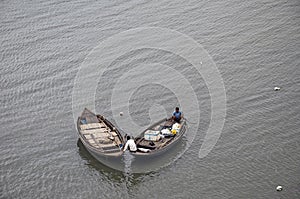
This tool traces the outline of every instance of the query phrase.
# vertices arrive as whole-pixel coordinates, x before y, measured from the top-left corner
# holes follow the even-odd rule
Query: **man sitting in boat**
[[[124,151],[126,151],[129,145],[129,151],[134,152],[138,151],[137,150],[137,147],[135,143],[134,139],[129,136],[127,136],[127,141],[123,150]]]
[[[179,110],[179,107],[176,107],[174,113],[173,111],[173,115],[172,118],[175,122],[180,123],[180,121],[182,118],[182,114]]]

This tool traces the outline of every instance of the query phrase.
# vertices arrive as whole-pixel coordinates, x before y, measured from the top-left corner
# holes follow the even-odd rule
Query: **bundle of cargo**
[[[161,136],[160,135],[160,131],[151,130],[147,130],[144,134],[144,139],[148,141],[157,141],[159,140]]]

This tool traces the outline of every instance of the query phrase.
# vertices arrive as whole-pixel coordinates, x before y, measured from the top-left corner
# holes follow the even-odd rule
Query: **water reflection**
[[[103,175],[110,181],[117,183],[125,183],[125,185],[129,190],[143,181],[143,179],[147,176],[151,177],[159,174],[155,173],[157,172],[142,173],[138,174],[136,173],[132,173],[130,169],[130,164],[132,155],[127,153],[126,153],[124,157],[125,157],[126,161],[129,161],[129,165],[127,165],[128,168],[124,172],[117,170],[111,168],[103,164],[93,157],[87,150],[84,146],[80,139],[78,139],[77,144],[79,151],[78,151],[81,158],[85,160],[88,167],[94,169],[98,171]]]
[[[187,140],[183,137],[185,139],[181,139],[169,152],[162,155],[159,165],[153,164],[155,161],[151,164],[148,160],[148,163],[144,162],[141,166],[151,168],[151,170],[147,172],[139,173],[133,171],[137,169],[134,166],[135,161],[135,157],[128,151],[124,153],[123,158],[125,165],[124,172],[111,168],[103,164],[93,157],[88,151],[83,144],[79,138],[77,144],[81,158],[86,161],[85,163],[88,167],[97,171],[107,179],[107,183],[112,183],[117,186],[122,188],[125,192],[123,194],[123,198],[135,198],[136,194],[145,181],[149,181],[151,179],[156,178],[160,175],[162,170],[168,170],[170,165],[180,157],[187,145]]]

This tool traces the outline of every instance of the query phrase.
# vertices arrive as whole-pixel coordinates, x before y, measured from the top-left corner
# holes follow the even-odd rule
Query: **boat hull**
[[[77,124],[78,135],[81,142],[90,154],[96,159],[100,162],[109,167],[117,170],[124,171],[124,164],[122,160],[122,156],[123,152],[118,145],[124,145],[122,136],[118,130],[114,126],[110,121],[106,120],[103,116],[94,114],[94,113],[85,108],[82,114],[78,119]],[[114,139],[110,140],[108,139],[110,135]],[[81,122],[84,120],[84,123]]]
[[[104,165],[116,170],[123,171],[125,166],[123,159],[122,152],[121,152],[117,155],[109,155],[100,153],[92,148],[88,147],[88,146],[81,138],[81,141],[90,154],[96,159]]]
[[[160,169],[169,165],[177,159],[178,155],[179,155],[183,152],[186,147],[186,143],[183,139],[179,139],[167,148],[162,151],[152,154],[148,156],[144,155],[135,155],[133,152],[133,160],[131,163],[131,169],[132,173],[144,173],[149,172],[156,171]]]
[[[177,137],[175,137],[173,141],[168,145],[152,153],[153,152],[147,153],[132,153],[133,159],[131,163],[131,171],[134,173],[141,173],[158,170],[159,169],[163,167],[168,165],[174,161],[178,155],[184,151],[186,144],[182,138],[186,131],[186,130],[185,120],[181,129],[180,132]]]

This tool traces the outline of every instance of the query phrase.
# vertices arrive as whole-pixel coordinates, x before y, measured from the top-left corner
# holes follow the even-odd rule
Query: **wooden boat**
[[[123,150],[125,142],[121,134],[113,124],[101,115],[96,114],[85,108],[80,117],[78,117],[77,126],[79,137],[82,143],[91,154],[94,157],[103,164],[117,170],[124,171],[127,165]],[[171,129],[174,123],[171,119],[162,119],[149,127],[138,136],[135,139],[138,149],[136,153],[131,153],[134,157],[130,164],[131,170],[134,173],[140,173],[146,171],[150,171],[166,164],[164,163],[170,162],[170,157],[174,156],[177,149],[173,151],[171,149],[183,136],[186,130],[186,120],[184,119],[179,123],[180,127],[177,129],[176,134],[162,137],[160,132],[164,129]],[[148,140],[145,136],[149,131],[158,133],[161,139],[153,140]]]
[[[155,141],[148,140],[146,136],[148,132],[160,132],[164,129],[171,129],[174,122],[170,119],[162,119],[149,127],[145,130],[138,136],[135,139],[137,146],[138,150],[130,154],[134,157],[131,163],[131,171],[134,173],[143,173],[148,172],[155,171],[161,168],[170,164],[174,159],[176,157],[184,150],[186,142],[184,142],[182,138],[186,131],[186,121],[184,118],[180,123],[180,127],[177,131],[176,135],[170,136],[166,136]],[[161,133],[157,135],[161,138]]]
[[[85,108],[80,117],[78,117],[77,123],[77,127],[80,140],[89,152],[98,160],[104,164],[115,169],[122,170],[123,165],[121,159],[123,153],[122,148],[124,144],[122,135],[120,133],[117,128],[115,128],[113,124],[101,115],[95,114],[89,110]]]
[[[181,139],[184,134],[186,130],[186,121],[184,118],[179,122],[181,123],[177,123],[170,118],[168,119],[163,119],[152,125],[141,133],[135,140],[137,145],[138,151],[134,153],[133,154],[133,155],[138,156],[154,156],[159,155],[167,150],[177,143],[179,139]],[[166,135],[161,135],[164,130],[170,131],[170,133]],[[173,129],[177,133],[175,134],[171,133],[173,127]],[[154,139],[149,137],[148,135],[152,135],[150,134],[154,135]],[[174,128],[174,125],[178,124],[177,125],[176,131]]]

